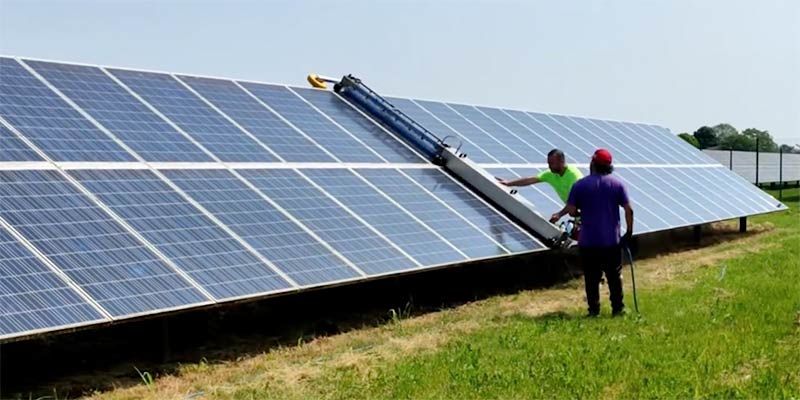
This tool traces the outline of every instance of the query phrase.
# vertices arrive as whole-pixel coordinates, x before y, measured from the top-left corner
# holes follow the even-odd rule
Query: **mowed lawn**
[[[208,362],[183,365],[175,375],[157,376],[153,383],[94,394],[99,398],[230,398],[234,399],[289,398],[447,398],[800,398],[800,219],[797,188],[783,192],[791,211],[752,218],[755,234],[743,236],[730,234],[730,240],[638,261],[637,279],[642,314],[611,319],[605,297],[603,315],[596,319],[585,319],[581,280],[560,287],[492,298],[412,318],[400,318],[386,325],[340,334],[223,363]],[[629,273],[626,265],[626,302],[632,310]]]

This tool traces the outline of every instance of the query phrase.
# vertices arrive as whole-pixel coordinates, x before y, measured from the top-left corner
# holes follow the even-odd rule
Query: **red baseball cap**
[[[602,165],[612,165],[612,154],[607,150],[602,148],[595,151],[593,155],[592,160],[596,163]]]

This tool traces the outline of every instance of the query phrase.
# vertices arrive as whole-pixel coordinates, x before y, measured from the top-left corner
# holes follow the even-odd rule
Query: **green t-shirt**
[[[567,165],[562,176],[554,173],[548,169],[539,173],[537,177],[540,181],[550,184],[564,203],[566,203],[573,184],[583,177],[582,173],[578,168],[571,165]]]

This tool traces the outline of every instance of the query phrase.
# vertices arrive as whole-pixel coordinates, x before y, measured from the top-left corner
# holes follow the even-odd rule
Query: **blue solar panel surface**
[[[356,171],[405,208],[413,213],[429,226],[435,226],[439,234],[472,258],[479,258],[504,255],[509,254],[509,250],[494,238],[494,233],[486,227],[478,226],[452,208],[443,200],[431,192],[401,171],[397,170],[385,170],[361,169]],[[407,173],[416,172],[408,169]]]
[[[153,161],[213,161],[202,150],[149,109],[99,68],[46,62],[28,61],[27,63],[59,90],[70,98],[80,107],[123,142],[129,146],[146,160]]]
[[[30,241],[39,251],[50,259],[114,317],[192,305],[206,300],[199,291],[181,277],[88,198],[55,171],[0,171],[0,216]]]
[[[5,161],[44,161],[41,157],[14,134],[11,130],[0,124],[0,162]]]
[[[333,162],[333,158],[302,132],[293,128],[270,110],[232,81],[227,80],[181,76],[179,78],[185,82],[201,95],[266,145],[285,161],[290,162]]]
[[[428,226],[412,212],[402,207],[386,194],[366,184],[364,179],[349,170],[341,169],[311,169],[302,171],[307,176],[342,203],[352,210],[423,265],[436,265],[464,261],[467,257],[461,250],[436,233],[438,227]],[[454,225],[461,221],[452,221]]]
[[[262,162],[277,161],[276,157],[265,148],[225,118],[170,75],[164,74],[112,69],[107,69],[127,86],[207,149],[223,161],[238,162]]]
[[[32,331],[104,320],[103,316],[55,273],[35,257],[4,229],[0,227],[0,337],[26,331]]]
[[[303,224],[312,230],[341,254],[352,262],[360,269],[370,275],[383,273],[411,268],[420,265],[394,247],[392,243],[380,236],[335,202],[294,171],[281,169],[279,170],[244,170],[240,172],[243,176],[287,211]]]
[[[224,170],[169,170],[163,172],[167,177],[218,218],[280,269],[301,285],[312,285],[358,277],[358,272],[352,268],[341,258],[335,255],[321,243],[231,173]]]
[[[405,171],[406,175],[442,200],[458,213],[484,232],[491,235],[495,240],[510,252],[523,252],[542,248],[543,246],[526,232],[492,209],[485,203],[462,186],[439,170],[425,169],[418,169]]]
[[[135,159],[67,103],[14,59],[0,57],[0,115],[46,153],[50,157],[58,161],[131,161]]]
[[[185,271],[217,299],[223,299],[277,291],[292,286],[273,270],[217,225],[202,212],[150,171],[142,170],[102,171],[82,170],[69,172],[78,180],[146,238],[179,267]]]
[[[287,88],[282,86],[241,82],[242,86],[293,124],[324,147],[340,161],[345,162],[383,162],[376,152],[370,149],[316,110],[308,103]]]
[[[326,90],[312,89],[295,89],[293,91],[308,101],[357,138],[364,144],[376,152],[386,161],[394,163],[422,163],[427,162],[399,140],[363,115],[344,100],[332,92]]]

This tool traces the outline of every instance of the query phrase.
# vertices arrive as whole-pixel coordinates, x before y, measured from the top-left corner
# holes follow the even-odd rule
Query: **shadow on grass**
[[[143,384],[135,368],[157,376],[176,372],[181,363],[232,361],[263,353],[279,347],[294,346],[312,339],[385,324],[400,318],[408,318],[490,297],[533,289],[558,286],[574,287],[583,284],[573,279],[580,275],[575,252],[568,251],[539,253],[477,263],[451,268],[269,299],[166,316],[5,345],[0,348],[0,392],[4,397],[52,395],[54,387],[61,397],[76,397],[89,391]],[[685,229],[642,237],[639,259],[711,245],[758,234],[770,227],[753,227],[746,234],[739,234],[736,224],[715,224],[705,228],[705,233],[700,242],[695,242],[692,229]],[[573,313],[556,312],[534,317],[543,321],[585,317],[577,311]]]

